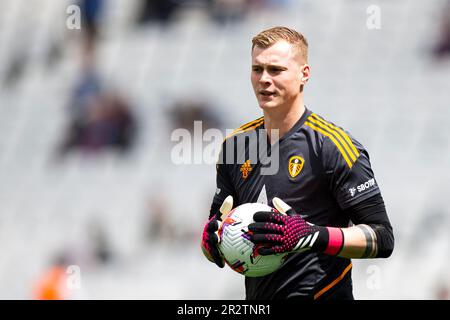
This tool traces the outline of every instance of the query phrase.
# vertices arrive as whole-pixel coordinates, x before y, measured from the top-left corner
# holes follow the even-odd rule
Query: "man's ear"
[[[301,66],[301,70],[300,75],[302,83],[302,84],[306,84],[310,77],[311,68],[310,67],[306,62],[305,64]]]

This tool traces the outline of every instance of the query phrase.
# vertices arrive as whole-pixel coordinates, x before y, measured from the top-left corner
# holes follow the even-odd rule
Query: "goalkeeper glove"
[[[202,238],[201,247],[203,252],[207,259],[214,263],[221,268],[223,268],[225,264],[224,260],[217,246],[219,241],[218,230],[221,223],[223,219],[231,210],[233,206],[233,197],[230,195],[225,199],[220,208],[218,212],[207,221],[204,227]]]
[[[307,222],[288,205],[280,199],[275,197],[272,202],[277,210],[269,211],[262,211],[254,213],[254,223],[250,224],[248,227],[252,234],[250,238],[253,243],[262,245],[258,251],[261,255],[268,255],[277,253],[296,252],[300,252],[312,250],[332,255],[337,255],[342,248],[343,242],[343,234],[340,228],[321,227]]]

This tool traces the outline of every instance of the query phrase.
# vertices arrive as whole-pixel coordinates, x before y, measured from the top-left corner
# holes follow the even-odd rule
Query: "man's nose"
[[[263,70],[263,71],[259,80],[260,83],[265,84],[270,84],[270,76],[266,70]]]

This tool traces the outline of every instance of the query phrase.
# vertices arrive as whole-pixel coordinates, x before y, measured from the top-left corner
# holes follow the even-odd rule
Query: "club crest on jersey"
[[[242,173],[243,180],[247,178],[250,171],[252,171],[252,166],[251,168],[250,160],[246,160],[244,164],[241,166],[240,170]]]
[[[305,160],[302,157],[298,156],[292,156],[289,160],[288,167],[289,173],[292,178],[294,178],[302,171]]]

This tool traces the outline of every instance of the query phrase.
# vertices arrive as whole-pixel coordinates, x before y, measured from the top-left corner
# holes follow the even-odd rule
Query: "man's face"
[[[306,83],[309,76],[309,66],[302,61],[296,54],[295,48],[289,43],[285,41],[280,41],[267,48],[254,47],[252,53],[252,63],[251,82],[260,107],[264,109],[287,106],[293,103],[300,93],[300,86]]]

